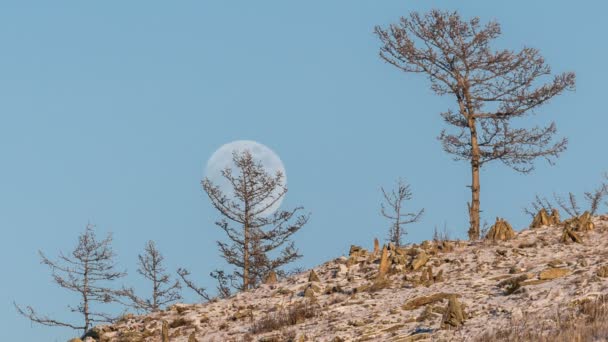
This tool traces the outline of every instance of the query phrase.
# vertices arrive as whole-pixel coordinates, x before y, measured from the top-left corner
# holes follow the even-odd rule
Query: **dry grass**
[[[319,313],[320,308],[317,304],[310,301],[306,301],[302,302],[299,302],[285,309],[266,314],[264,317],[253,323],[251,330],[251,333],[256,334],[274,331],[278,330],[284,327],[291,326],[301,323],[308,319],[316,317]]]
[[[575,342],[608,341],[608,295],[604,295],[594,300],[590,299],[577,304],[573,310],[564,310],[556,313],[554,319],[549,323],[541,323],[543,319],[534,319],[530,317],[526,317],[506,328],[486,333],[476,340],[479,342],[507,341],[520,342],[527,341],[550,342]]]

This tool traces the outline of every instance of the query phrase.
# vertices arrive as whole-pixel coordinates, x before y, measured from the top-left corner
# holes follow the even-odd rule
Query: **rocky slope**
[[[486,339],[495,331],[533,324],[543,331],[557,330],[565,317],[582,316],[581,305],[604,297],[608,292],[608,217],[592,217],[587,223],[573,222],[546,225],[512,234],[503,220],[491,234],[496,240],[488,239],[472,243],[459,241],[428,241],[399,248],[377,245],[369,251],[353,245],[348,255],[332,260],[309,271],[276,282],[273,278],[256,290],[238,294],[228,299],[193,305],[177,304],[165,311],[143,316],[126,316],[115,325],[95,327],[89,334],[99,341],[268,341],[416,341],[420,340],[451,341]],[[577,244],[569,233],[574,233],[581,241]]]

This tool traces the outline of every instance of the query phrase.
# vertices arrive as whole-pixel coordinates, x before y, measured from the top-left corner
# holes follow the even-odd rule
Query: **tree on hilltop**
[[[89,224],[79,238],[78,244],[69,255],[59,254],[58,261],[54,261],[48,258],[40,251],[41,262],[51,269],[54,282],[61,287],[77,294],[80,299],[79,303],[76,307],[68,306],[71,311],[82,315],[82,322],[78,323],[64,322],[38,313],[30,306],[23,308],[15,303],[15,307],[19,313],[34,322],[42,325],[66,327],[85,332],[95,323],[112,323],[116,318],[109,314],[98,311],[93,307],[97,304],[105,304],[117,302],[118,292],[109,287],[110,283],[126,275],[126,272],[116,271],[115,255],[111,248],[112,238],[110,234],[103,240],[97,240],[93,225]]]
[[[565,90],[573,89],[575,84],[575,74],[570,72],[556,75],[545,83],[545,79],[551,74],[551,70],[537,49],[525,47],[519,51],[491,49],[490,44],[501,35],[500,25],[495,20],[481,26],[479,17],[464,21],[457,12],[433,10],[423,15],[415,12],[386,28],[376,27],[375,31],[381,42],[380,55],[383,60],[407,73],[422,73],[428,77],[433,91],[439,95],[451,95],[455,101],[456,110],[449,109],[441,115],[446,123],[453,128],[453,132],[442,131],[439,137],[445,151],[453,155],[455,159],[469,161],[471,168],[471,201],[468,205],[470,226],[468,233],[470,240],[478,239],[480,234],[480,168],[490,161],[498,160],[519,172],[526,173],[534,170],[533,161],[541,157],[552,163],[566,148],[567,142],[565,138],[555,140],[556,128],[554,122],[544,127],[521,128],[512,126],[513,120],[528,116],[545,103]]]
[[[273,208],[288,192],[284,182],[284,176],[280,171],[273,175],[267,172],[261,162],[256,160],[248,150],[232,152],[236,171],[229,168],[222,170],[222,176],[229,181],[233,195],[229,197],[222,189],[207,178],[202,181],[202,185],[212,204],[223,217],[215,224],[225,232],[229,242],[216,241],[222,256],[230,265],[236,267],[232,275],[221,274],[225,285],[226,277],[230,277],[233,287],[243,291],[254,288],[261,283],[270,272],[280,272],[281,267],[302,256],[289,238],[308,222],[309,214],[298,214],[304,208],[300,207],[288,211],[280,210],[272,212]]]

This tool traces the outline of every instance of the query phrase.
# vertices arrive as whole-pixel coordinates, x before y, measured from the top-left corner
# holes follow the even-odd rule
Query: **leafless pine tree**
[[[140,297],[136,295],[133,289],[123,289],[122,294],[128,298],[130,302],[129,305],[139,311],[150,312],[158,311],[168,304],[178,301],[182,298],[180,292],[181,286],[178,280],[173,281],[167,272],[163,264],[164,258],[157,248],[153,241],[147,241],[143,255],[138,255],[138,267],[137,272],[150,282],[152,287],[151,297],[146,299]]]
[[[93,310],[94,303],[109,303],[117,301],[117,292],[109,287],[109,283],[126,275],[125,272],[116,271],[115,256],[111,248],[112,237],[109,235],[99,242],[96,237],[93,225],[88,224],[84,233],[80,235],[78,245],[69,255],[59,254],[58,261],[53,261],[49,259],[40,251],[41,262],[50,267],[54,282],[62,288],[75,292],[81,299],[77,307],[68,306],[71,312],[82,314],[83,321],[79,323],[70,323],[39,314],[30,306],[23,308],[15,303],[16,311],[36,323],[48,326],[66,327],[85,332],[95,323],[110,323],[116,319],[109,314]]]
[[[381,189],[385,202],[381,203],[381,215],[391,221],[391,224],[389,232],[389,241],[393,243],[398,247],[402,244],[401,242],[402,236],[406,234],[405,225],[419,221],[424,213],[424,208],[415,213],[406,213],[403,208],[404,202],[412,199],[412,193],[410,189],[410,185],[405,182],[401,179],[398,179],[396,188],[389,193],[382,186]]]
[[[295,260],[301,256],[289,238],[307,223],[310,215],[297,215],[302,206],[289,211],[278,210],[271,214],[268,213],[274,205],[283,198],[287,191],[282,173],[278,172],[274,175],[269,174],[260,162],[254,159],[248,150],[233,152],[233,160],[236,167],[236,175],[229,167],[221,172],[231,185],[234,196],[230,197],[207,178],[202,181],[202,185],[213,205],[223,217],[216,223],[226,234],[231,243],[217,241],[223,259],[236,268],[233,275],[241,280],[234,287],[240,290],[246,290],[256,287],[270,271],[274,271]]]
[[[526,47],[517,52],[509,50],[493,50],[490,45],[501,33],[500,25],[494,20],[482,26],[478,17],[463,21],[458,13],[433,10],[426,14],[413,13],[387,28],[376,27],[375,32],[382,43],[380,54],[382,59],[405,72],[426,74],[431,84],[431,88],[437,95],[450,95],[455,99],[456,111],[448,110],[441,114],[446,123],[456,129],[451,134],[443,130],[439,137],[445,151],[455,156],[455,160],[466,160],[470,162],[472,179],[471,186],[472,199],[468,206],[470,225],[468,235],[471,240],[478,239],[480,234],[480,168],[489,161],[498,160],[517,171],[527,173],[533,169],[533,161],[541,156],[551,163],[566,149],[567,139],[554,140],[556,125],[552,123],[545,127],[521,128],[511,126],[511,121],[533,113],[539,107],[565,90],[573,89],[575,84],[575,73],[562,73],[545,83],[544,79],[551,74],[551,70],[537,49]]]

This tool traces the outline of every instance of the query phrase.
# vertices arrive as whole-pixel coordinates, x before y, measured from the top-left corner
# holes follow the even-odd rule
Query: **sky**
[[[233,140],[255,140],[275,150],[285,165],[289,188],[283,209],[303,205],[312,215],[309,223],[293,237],[304,256],[290,267],[310,267],[347,253],[351,243],[370,247],[375,236],[385,241],[389,224],[379,214],[382,186],[389,188],[399,176],[409,181],[415,195],[408,208],[426,210],[422,221],[408,227],[407,243],[432,238],[434,227],[447,228],[453,238],[466,238],[470,175],[469,165],[445,154],[436,138],[444,126],[439,113],[454,105],[452,98],[435,96],[424,76],[403,73],[378,58],[379,41],[372,32],[375,25],[385,26],[412,12],[433,9],[459,10],[463,16],[500,21],[504,33],[494,46],[517,49],[527,45],[539,49],[555,72],[574,71],[577,75],[577,91],[565,93],[544,106],[530,122],[557,122],[558,133],[570,140],[569,148],[553,167],[539,160],[533,174],[521,175],[498,163],[486,166],[481,173],[482,222],[492,223],[497,216],[504,217],[520,230],[531,221],[521,210],[537,195],[593,190],[608,167],[605,151],[608,117],[605,102],[608,46],[604,43],[608,25],[605,16],[608,5],[602,2],[510,1],[506,2],[466,1],[457,6],[455,1],[172,1],[0,1],[0,183],[0,259],[2,274],[0,285],[0,341],[64,341],[79,334],[73,330],[35,326],[15,312],[13,302],[30,306],[59,319],[78,319],[66,311],[66,304],[77,304],[77,297],[52,284],[49,269],[39,263],[38,249],[53,257],[71,250],[87,223],[95,223],[100,238],[111,231],[120,268],[131,273],[120,282],[146,294],[149,288],[135,272],[137,256],[148,240],[156,241],[170,271],[186,266],[201,285],[214,288],[208,272],[225,266],[214,241],[225,239],[213,223],[219,218],[200,186],[207,160],[218,147]],[[191,293],[184,292],[187,303],[199,300]]]

